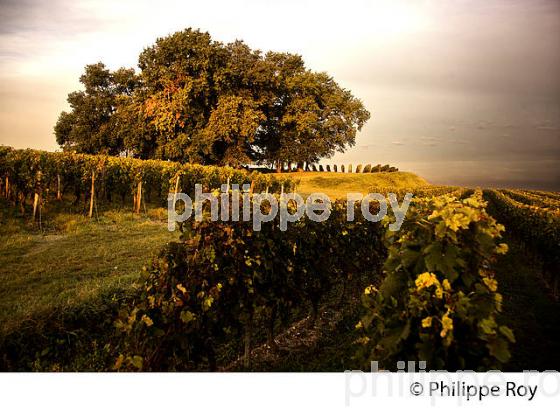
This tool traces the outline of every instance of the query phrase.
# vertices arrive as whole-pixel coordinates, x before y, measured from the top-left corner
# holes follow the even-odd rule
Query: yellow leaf
[[[149,316],[145,315],[143,315],[141,320],[149,327],[153,325],[153,321],[152,320]]]

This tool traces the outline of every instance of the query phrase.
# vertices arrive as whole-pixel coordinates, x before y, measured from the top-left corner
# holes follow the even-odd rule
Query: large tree
[[[347,146],[354,146],[356,134],[370,117],[369,113],[363,106],[349,91],[342,88],[330,77],[325,73],[317,73],[306,69],[300,56],[284,53],[267,53],[265,60],[269,67],[273,90],[272,96],[265,106],[266,120],[257,138],[258,145],[263,148],[262,158],[269,161],[288,162],[315,162],[324,157],[330,157],[337,151],[343,152]]]
[[[325,73],[316,73],[306,68],[301,56],[285,53],[261,53],[238,41],[225,45],[212,40],[208,33],[188,29],[157,40],[140,54],[138,75],[132,70],[121,69],[111,73],[102,63],[88,66],[81,80],[86,90],[72,93],[68,97],[72,110],[61,114],[55,128],[57,140],[64,148],[91,153],[102,152],[112,154],[129,151],[140,157],[238,166],[253,161],[280,164],[287,162],[314,162],[354,144],[356,133],[370,117],[362,103]]]
[[[62,112],[54,128],[57,141],[64,149],[87,153],[96,153],[117,154],[125,149],[122,132],[122,126],[115,115],[119,107],[123,109],[128,105],[138,81],[133,69],[122,68],[114,72],[107,69],[103,63],[85,66],[85,73],[79,78],[85,90],[70,93],[67,99],[71,108],[70,112]]]

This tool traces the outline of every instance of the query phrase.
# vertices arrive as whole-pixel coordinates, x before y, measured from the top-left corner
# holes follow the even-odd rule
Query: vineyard
[[[75,206],[81,202],[91,218],[98,205],[118,203],[122,205],[130,205],[135,213],[139,214],[147,202],[162,206],[166,204],[169,192],[194,193],[195,184],[201,184],[204,189],[217,189],[223,184],[250,184],[251,190],[277,192],[294,190],[293,179],[226,167],[207,166],[155,160],[141,160],[129,158],[68,153],[54,153],[32,150],[16,150],[6,147],[0,147],[0,187],[4,197],[14,205],[18,205],[23,215],[28,202],[33,203],[33,221],[37,218],[40,209],[44,203],[54,200],[61,200],[64,194],[73,195]]]
[[[401,172],[337,174],[265,174],[230,168],[124,158],[1,148],[2,205],[1,234],[7,239],[2,246],[3,309],[0,339],[0,369],[5,370],[159,371],[180,370],[324,370],[367,369],[372,359],[391,369],[398,360],[425,360],[432,369],[520,369],[539,344],[527,343],[527,325],[534,335],[542,335],[548,362],[558,364],[558,345],[545,330],[558,324],[559,193],[515,190],[474,190],[450,186],[433,186],[415,175]],[[193,191],[196,182],[211,190],[223,184],[250,184],[250,192],[269,191],[279,198],[282,192],[298,190],[304,193],[338,183],[342,189],[396,194],[400,200],[407,191],[415,194],[400,232],[388,231],[392,216],[374,224],[361,217],[347,223],[346,201],[334,200],[328,220],[316,223],[305,217],[281,231],[278,218],[264,224],[256,233],[249,222],[180,222],[178,234],[167,233],[163,210],[169,193]],[[546,311],[541,324],[514,313],[521,306],[527,312]],[[49,259],[49,252],[64,252],[64,259],[77,254],[75,265]],[[532,306],[519,305],[515,299],[531,290]],[[523,259],[531,256],[541,262],[529,267]],[[59,287],[47,268],[64,279]],[[513,260],[520,272],[505,270]],[[72,296],[50,302],[67,291]],[[20,286],[26,275],[32,276],[26,286]],[[88,256],[98,248],[103,256]],[[523,281],[519,291],[514,280]]]
[[[534,253],[538,255],[543,266],[542,271],[546,281],[553,294],[557,297],[559,293],[560,251],[560,198],[557,194],[534,191],[530,192],[519,190],[488,190],[485,194],[491,202],[501,220],[519,236],[523,238],[526,246]]]

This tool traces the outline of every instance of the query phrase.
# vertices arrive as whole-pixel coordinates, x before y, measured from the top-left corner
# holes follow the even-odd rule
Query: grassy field
[[[301,195],[308,195],[311,193],[324,193],[332,199],[345,198],[348,192],[358,192],[363,194],[374,192],[375,188],[380,190],[412,188],[429,185],[427,181],[411,172],[400,172],[388,173],[367,173],[363,174],[349,173],[319,172],[304,172],[287,174],[292,178],[300,181],[297,190]]]
[[[100,214],[98,219],[90,220],[82,215],[68,214],[45,215],[48,232],[41,232],[35,227],[30,227],[24,219],[11,213],[4,205],[0,224],[0,282],[0,333],[5,334],[18,328],[24,321],[48,316],[53,312],[94,300],[98,295],[131,288],[136,285],[143,265],[147,264],[165,242],[175,239],[176,235],[168,232],[166,222],[160,219],[164,212],[152,211],[150,216],[136,216],[128,211],[107,211]]]

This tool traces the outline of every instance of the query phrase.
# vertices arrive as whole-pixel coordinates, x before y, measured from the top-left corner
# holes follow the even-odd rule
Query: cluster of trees
[[[154,45],[145,49],[139,56],[139,72],[128,68],[111,71],[102,63],[87,66],[80,80],[85,89],[68,94],[71,111],[61,113],[55,127],[56,140],[64,149],[83,153],[116,155],[124,152],[143,159],[166,159],[184,162],[238,166],[252,162],[274,164],[278,170],[285,162],[312,163],[346,149],[355,143],[355,135],[371,116],[362,103],[325,73],[314,72],[306,68],[301,56],[287,53],[269,52],[265,54],[250,48],[241,41],[225,44],[212,40],[210,34],[191,29],[187,29],[156,41]]]
[[[340,172],[345,173],[343,172],[353,173],[353,168],[350,163],[346,169],[344,164],[340,165],[340,169],[336,164],[332,165],[328,164],[324,166],[320,164],[319,165],[311,164],[307,164],[304,171],[323,172]],[[362,164],[358,164],[355,169],[354,173],[364,173],[387,172],[396,172],[400,169],[389,165],[384,165],[378,164],[374,166],[367,164],[362,168]]]

